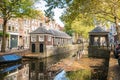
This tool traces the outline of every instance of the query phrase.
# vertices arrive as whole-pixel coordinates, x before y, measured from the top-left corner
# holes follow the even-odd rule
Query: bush
[[[67,72],[66,76],[70,79],[68,80],[91,80],[91,71],[89,70],[81,70],[77,71]]]

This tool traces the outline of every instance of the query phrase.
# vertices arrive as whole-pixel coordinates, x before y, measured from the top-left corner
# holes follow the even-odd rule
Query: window
[[[26,34],[26,31],[24,31],[24,34]]]
[[[24,24],[27,24],[27,20],[24,20]]]
[[[48,41],[51,41],[51,36],[48,36]]]
[[[39,41],[44,41],[44,35],[40,35],[39,37]]]
[[[11,26],[8,26],[8,30],[10,31],[11,30]]]
[[[33,19],[32,22],[33,23],[36,21]]]
[[[27,35],[29,32],[29,30],[27,30]]]
[[[16,28],[15,31],[18,32],[18,28]]]
[[[14,27],[12,27],[12,31],[14,31]]]
[[[37,40],[36,41],[36,36],[31,36],[31,42],[36,42]]]
[[[40,23],[40,27],[44,24]]]

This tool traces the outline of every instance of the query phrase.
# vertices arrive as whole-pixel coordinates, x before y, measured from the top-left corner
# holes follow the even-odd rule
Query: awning
[[[21,56],[14,54],[9,54],[1,56],[0,57],[0,63],[6,62],[10,62],[15,61],[22,59],[22,56]]]
[[[0,71],[0,73],[4,73],[9,72],[15,70],[21,66],[21,64],[17,64],[17,65],[12,66],[4,69]]]

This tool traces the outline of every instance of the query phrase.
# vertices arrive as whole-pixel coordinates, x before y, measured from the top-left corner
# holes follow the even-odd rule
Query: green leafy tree
[[[61,17],[62,21],[64,21],[64,23],[68,23],[68,26],[65,25],[66,32],[71,31],[72,31],[79,36],[86,38],[88,38],[88,33],[92,28],[93,30],[93,24],[94,26],[93,22],[93,18],[91,17],[87,18],[89,17],[85,18],[84,17],[82,14],[77,15],[79,16],[73,19],[72,18],[74,17],[69,17],[69,13],[68,15],[66,14]],[[89,21],[89,22],[88,23],[88,21]],[[69,29],[70,29],[70,30],[69,31]]]
[[[120,31],[118,23],[119,23],[120,17],[120,10],[119,12],[120,7],[120,5],[119,7],[120,1],[118,0],[108,0],[110,1],[104,0],[94,0],[88,1],[90,0],[85,0],[81,2],[85,3],[80,5],[84,7],[82,10],[83,12],[87,14],[91,14],[95,16],[93,17],[97,19],[97,20],[104,21],[108,21],[116,24],[116,26],[115,26],[118,36],[119,41],[120,39]]]
[[[2,19],[3,17],[3,32],[2,41],[1,52],[5,52],[6,44],[6,34],[5,36],[6,33],[7,25],[6,25],[9,19],[10,20],[11,18],[22,17],[27,17],[36,18],[37,14],[38,14],[39,16],[40,12],[34,9],[36,8],[33,6],[34,4],[37,0],[0,0],[0,15]]]
[[[73,23],[71,25],[72,30],[80,36],[84,38],[88,38],[88,32],[90,32],[94,27],[93,26],[89,26],[81,25],[83,24],[79,22],[81,21],[73,21]]]
[[[68,35],[73,36],[73,34],[74,32],[69,24],[70,23],[65,23],[65,27],[64,30]]]
[[[46,6],[47,7],[49,8],[46,10],[45,11],[47,17],[53,18],[54,13],[53,10],[54,9],[57,7],[60,8],[64,8],[69,4],[71,4],[69,3],[73,0],[43,0],[47,3]]]
[[[67,12],[67,18],[65,20],[73,21],[73,20],[77,18],[81,19],[85,18],[94,17],[92,18],[96,21],[103,21],[101,22],[108,21],[116,24],[116,26],[115,26],[118,36],[119,41],[120,39],[120,31],[118,23],[119,23],[120,17],[120,0],[67,0],[70,2],[63,4],[66,5],[67,5],[66,14]],[[54,7],[50,7],[50,10],[53,8],[58,7],[58,4],[64,3],[64,0],[60,0],[58,1],[54,0],[50,0],[49,3],[48,7],[49,6],[51,6],[51,2],[52,3],[53,3],[52,5],[54,5]],[[80,14],[84,17],[82,18],[77,16]],[[88,21],[86,22],[92,21],[88,19]],[[63,5],[59,5],[59,6],[63,6],[64,7]],[[91,22],[94,23],[94,22],[95,21]],[[56,4],[57,2],[57,5],[54,4]]]
[[[80,13],[76,12],[80,10],[78,8],[79,4],[78,6],[74,4],[77,4],[78,1],[76,0],[77,1],[74,0],[73,2],[70,0],[66,3],[65,2],[66,1],[60,1],[60,3],[65,3],[63,6],[62,5],[58,5],[58,6],[62,6],[62,7],[59,8],[63,8],[67,6],[67,8],[63,15],[62,14],[61,19],[65,24],[65,32],[72,36],[72,35],[74,32],[77,36],[78,34],[78,36],[75,37],[78,37],[79,36],[79,35],[84,37],[85,38],[87,38],[88,33],[91,29],[88,28],[91,28],[88,26],[93,26],[93,20],[91,16],[89,16],[89,18],[84,16],[84,14],[79,12]],[[52,11],[50,7],[49,6],[50,10],[49,8],[48,10]],[[55,3],[55,1],[52,2]],[[76,8],[74,8],[75,5]],[[88,31],[87,29],[88,29],[89,29]],[[49,3],[50,5],[50,2]]]

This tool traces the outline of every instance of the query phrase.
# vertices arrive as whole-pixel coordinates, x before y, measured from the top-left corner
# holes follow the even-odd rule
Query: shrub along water
[[[74,71],[67,72],[66,76],[67,76],[69,80],[91,80],[91,70],[87,70],[81,69],[82,70]]]

